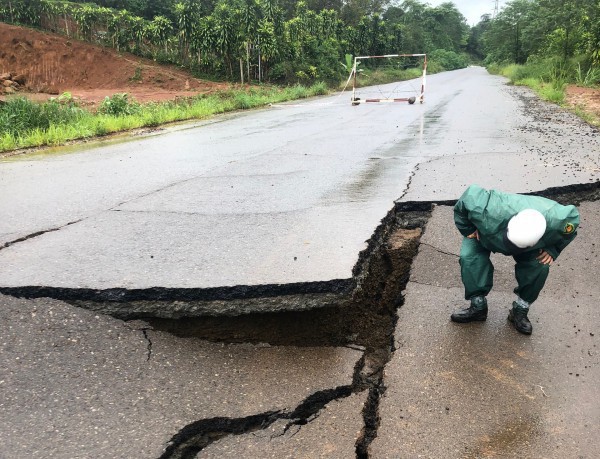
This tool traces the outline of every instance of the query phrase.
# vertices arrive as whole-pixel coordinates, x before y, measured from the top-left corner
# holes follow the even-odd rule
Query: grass
[[[518,86],[526,86],[532,89],[539,95],[541,99],[555,103],[560,105],[564,103],[565,97],[566,79],[560,74],[553,69],[551,64],[545,63],[536,63],[524,65],[512,64],[503,66],[495,65],[488,66],[488,71],[493,74],[498,74],[504,76],[509,79],[511,84]]]
[[[83,139],[146,127],[151,127],[174,122],[195,119],[202,119],[218,114],[230,111],[256,108],[269,104],[327,94],[329,88],[323,83],[318,83],[308,87],[298,85],[284,88],[269,86],[254,87],[247,90],[234,89],[195,97],[183,100],[158,103],[139,104],[128,98],[126,94],[116,94],[102,103],[96,113],[89,112],[79,108],[70,97],[66,97],[39,104],[30,101],[22,97],[16,98],[0,106],[0,152],[34,147],[62,145],[74,140]]]
[[[512,84],[528,86],[534,90],[542,99],[559,104],[564,104],[565,96],[565,90],[568,84],[576,84],[581,86],[594,87],[600,82],[600,70],[588,62],[582,62],[582,57],[568,60],[557,58],[538,59],[523,65],[513,64],[501,66],[497,65],[488,66],[490,73],[500,74],[508,78]]]
[[[588,123],[597,127],[600,127],[600,118],[596,114],[586,111],[583,107],[579,106],[574,106],[569,108],[575,115],[581,118]]]
[[[530,87],[544,100],[558,104],[590,124],[596,126],[600,126],[600,118],[594,113],[587,111],[584,107],[570,105],[566,102],[565,93],[567,85],[572,84],[587,87],[597,88],[600,82],[600,69],[590,65],[586,66],[576,59],[566,62],[556,59],[544,59],[524,65],[513,64],[504,66],[492,65],[487,68],[490,73],[499,74],[509,78],[512,84]]]

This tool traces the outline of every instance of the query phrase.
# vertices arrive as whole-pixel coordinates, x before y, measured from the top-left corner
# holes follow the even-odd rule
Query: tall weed
[[[267,85],[254,88],[223,91],[208,95],[201,95],[188,99],[158,103],[140,104],[130,99],[127,94],[117,94],[105,99],[96,113],[87,112],[76,105],[72,98],[66,96],[40,104],[21,98],[13,99],[7,103],[0,105],[0,151],[8,151],[16,149],[46,145],[60,145],[72,140],[97,136],[148,126],[157,126],[161,124],[177,121],[206,118],[212,115],[234,110],[252,108],[272,103],[326,94],[328,90],[326,83],[317,83],[309,87],[299,85],[283,88]]]
[[[580,62],[577,65],[575,81],[578,85],[588,87],[596,85],[600,82],[600,68],[592,66],[591,65],[584,71]]]
[[[133,100],[129,99],[129,95],[126,93],[118,93],[111,96],[107,96],[98,108],[98,112],[102,114],[118,116],[135,114],[139,112],[141,108],[139,104]]]
[[[574,67],[571,62],[566,62],[562,59],[554,58],[555,59],[532,60],[526,64],[522,65],[512,64],[500,67],[499,73],[508,78],[513,84],[531,87],[542,98],[549,101],[560,104],[564,103],[564,93],[566,85],[570,82],[573,82],[575,76]]]
[[[57,100],[52,100],[40,104],[29,100],[24,97],[18,97],[0,105],[0,133],[7,132],[18,135],[22,133],[37,129],[48,129],[53,125],[65,125],[74,123],[81,119],[91,115],[75,105],[69,104],[62,104]]]

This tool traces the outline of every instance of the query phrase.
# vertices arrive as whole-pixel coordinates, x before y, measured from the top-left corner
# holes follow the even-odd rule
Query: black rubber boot
[[[482,296],[471,297],[471,302],[470,307],[456,312],[451,315],[451,320],[455,322],[462,323],[466,323],[474,321],[485,321],[487,318],[487,314],[488,310],[486,297]]]
[[[521,308],[516,302],[513,302],[513,307],[509,313],[508,319],[514,326],[517,331],[523,334],[530,335],[532,332],[532,326],[527,316],[528,312],[528,309]]]

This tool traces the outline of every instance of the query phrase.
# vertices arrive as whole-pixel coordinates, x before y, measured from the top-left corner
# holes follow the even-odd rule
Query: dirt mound
[[[152,61],[129,54],[75,40],[62,36],[0,23],[0,73],[10,73],[14,75],[23,75],[25,79],[25,89],[30,92],[48,95],[70,92],[75,96],[90,102],[95,102],[118,92],[127,92],[140,101],[161,100],[207,92],[227,87],[227,85],[199,80],[177,68],[158,64]],[[33,97],[39,99],[45,96]]]
[[[573,106],[577,106],[585,110],[594,114],[595,116],[600,117],[600,90],[593,88],[588,88],[571,85],[567,87],[565,94],[566,102]]]

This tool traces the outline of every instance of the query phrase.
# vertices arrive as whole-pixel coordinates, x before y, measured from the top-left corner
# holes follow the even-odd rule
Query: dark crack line
[[[149,336],[148,331],[150,329],[143,329],[141,330],[142,332],[144,337],[148,343],[147,346],[147,357],[146,361],[150,361],[152,353],[152,342]]]
[[[203,177],[201,174],[200,176],[196,176],[186,179],[174,182],[164,186],[139,195],[121,202],[108,209],[110,211],[118,211],[119,207],[134,201],[148,197],[154,194],[162,192],[175,187],[198,179]]]
[[[297,428],[298,427],[290,436],[290,438],[292,438],[299,433],[301,429],[301,425],[297,424]]]
[[[438,252],[444,254],[458,258],[460,256],[457,254],[453,253],[444,251],[428,243],[422,242],[420,242],[420,245],[423,245],[429,247]]]
[[[354,292],[355,301],[364,304],[364,308],[375,311],[390,318],[385,324],[385,332],[379,339],[368,345],[355,366],[351,385],[323,390],[310,395],[291,412],[267,412],[255,418],[228,419],[218,418],[201,420],[187,426],[174,436],[161,459],[192,458],[210,444],[227,436],[245,434],[266,428],[278,420],[288,420],[280,436],[297,434],[303,426],[317,419],[322,410],[332,401],[348,397],[353,394],[369,391],[362,411],[363,428],[355,444],[356,458],[367,458],[370,444],[377,435],[379,424],[379,400],[385,390],[383,371],[394,349],[393,336],[397,318],[397,310],[404,302],[397,299],[408,280],[407,266],[411,265],[417,253],[418,241],[414,232],[411,241],[392,249],[386,242],[398,230],[424,228],[426,215],[430,216],[432,206],[420,203],[413,209],[406,209],[411,204],[404,203],[396,205],[375,231],[367,247],[360,255],[360,260],[353,273],[361,278],[361,288]],[[393,255],[389,250],[396,250]]]
[[[227,177],[229,176],[211,176],[210,173],[222,167],[222,164],[211,168],[197,175],[181,180],[175,181],[153,190],[141,194],[121,202],[108,209],[110,211],[119,211],[118,208],[124,205],[153,195],[187,183],[197,180]],[[245,160],[265,155],[278,150],[272,149],[273,150],[264,151],[244,157]],[[235,162],[238,160],[228,161],[228,163]]]
[[[7,248],[15,244],[29,240],[48,233],[59,231],[68,226],[81,222],[84,219],[78,219],[80,220],[73,221],[59,227],[47,229],[48,230],[42,230],[14,240],[7,242],[0,246],[0,250]]]
[[[195,459],[197,454],[212,443],[230,435],[241,435],[266,429],[275,422],[279,420],[291,420],[284,429],[282,436],[292,427],[305,425],[311,422],[319,416],[319,412],[332,401],[348,397],[356,390],[352,385],[319,391],[310,395],[291,412],[277,410],[242,418],[213,418],[199,420],[187,425],[171,438],[169,445],[159,459]]]
[[[260,430],[264,430],[283,416],[280,411],[270,411],[260,414],[237,419],[220,417],[200,420],[187,425],[182,429],[170,440],[169,445],[159,459],[194,459],[200,451],[212,443],[225,437],[231,435],[239,435]]]
[[[363,353],[356,363],[353,374],[352,384],[315,392],[303,400],[293,411],[283,410],[272,411],[243,418],[213,418],[196,421],[182,428],[170,441],[168,446],[160,459],[194,459],[200,451],[214,442],[231,435],[241,435],[266,429],[278,420],[289,420],[281,433],[270,436],[270,440],[284,436],[294,426],[299,427],[292,435],[296,435],[300,430],[302,425],[306,425],[318,418],[322,410],[333,401],[349,397],[350,395],[364,391],[367,387],[365,381],[361,376],[365,363],[365,354]]]
[[[356,457],[360,459],[368,458],[370,444],[377,436],[379,425],[379,402],[386,389],[383,372],[394,351],[394,332],[397,320],[397,310],[404,302],[398,300],[408,281],[413,260],[417,253],[416,248],[405,247],[393,257],[386,243],[395,230],[402,229],[411,230],[417,228],[424,229],[426,221],[430,218],[433,205],[454,205],[453,201],[421,202],[396,202],[394,207],[376,229],[367,246],[359,255],[359,260],[353,270],[353,279],[335,281],[334,286],[327,282],[318,285],[318,291],[324,288],[329,292],[336,286],[344,293],[353,292],[351,299],[374,315],[385,316],[391,320],[384,325],[385,329],[381,340],[370,341],[355,367],[352,384],[319,391],[309,396],[291,412],[278,410],[240,418],[228,418],[218,417],[196,421],[184,427],[172,437],[161,459],[195,458],[198,453],[212,443],[230,435],[241,435],[266,429],[278,420],[287,420],[286,428],[305,425],[317,419],[321,410],[331,402],[368,390],[367,400],[363,408],[364,428],[356,442]],[[136,298],[156,301],[157,297],[164,300],[173,300],[173,296],[180,295],[189,300],[188,293],[199,294],[198,290],[164,289],[154,289],[131,291],[112,289],[102,292],[104,300],[124,302]],[[571,186],[547,190],[535,194],[551,196],[557,191],[580,192],[586,187],[597,199],[600,195],[600,183],[581,186]],[[231,299],[233,292],[235,297],[244,298],[256,293],[247,286],[237,286],[234,292],[227,291],[226,299]],[[290,285],[260,286],[271,294],[289,293]],[[298,289],[297,293],[306,293],[306,288],[312,284],[294,284]],[[148,361],[151,354],[151,342],[145,329],[141,329],[148,342]],[[218,296],[225,294],[220,288],[210,292]],[[90,296],[97,295],[98,291],[86,291]],[[429,246],[442,253],[451,254]],[[43,290],[34,292],[40,296]],[[420,241],[415,240],[417,247]],[[10,291],[14,294],[22,292]]]
[[[363,437],[356,445],[356,459],[369,459],[369,447],[372,442],[377,436],[378,429],[380,421],[379,410],[379,403],[381,395],[385,392],[385,386],[383,380],[383,376],[381,376],[378,383],[370,389],[366,404],[363,409],[363,418],[364,422]]]
[[[409,191],[412,183],[412,181],[420,167],[420,163],[414,167],[414,168],[411,172],[411,173],[408,179],[407,184],[404,190],[399,198],[394,201],[396,202],[400,202]]]

